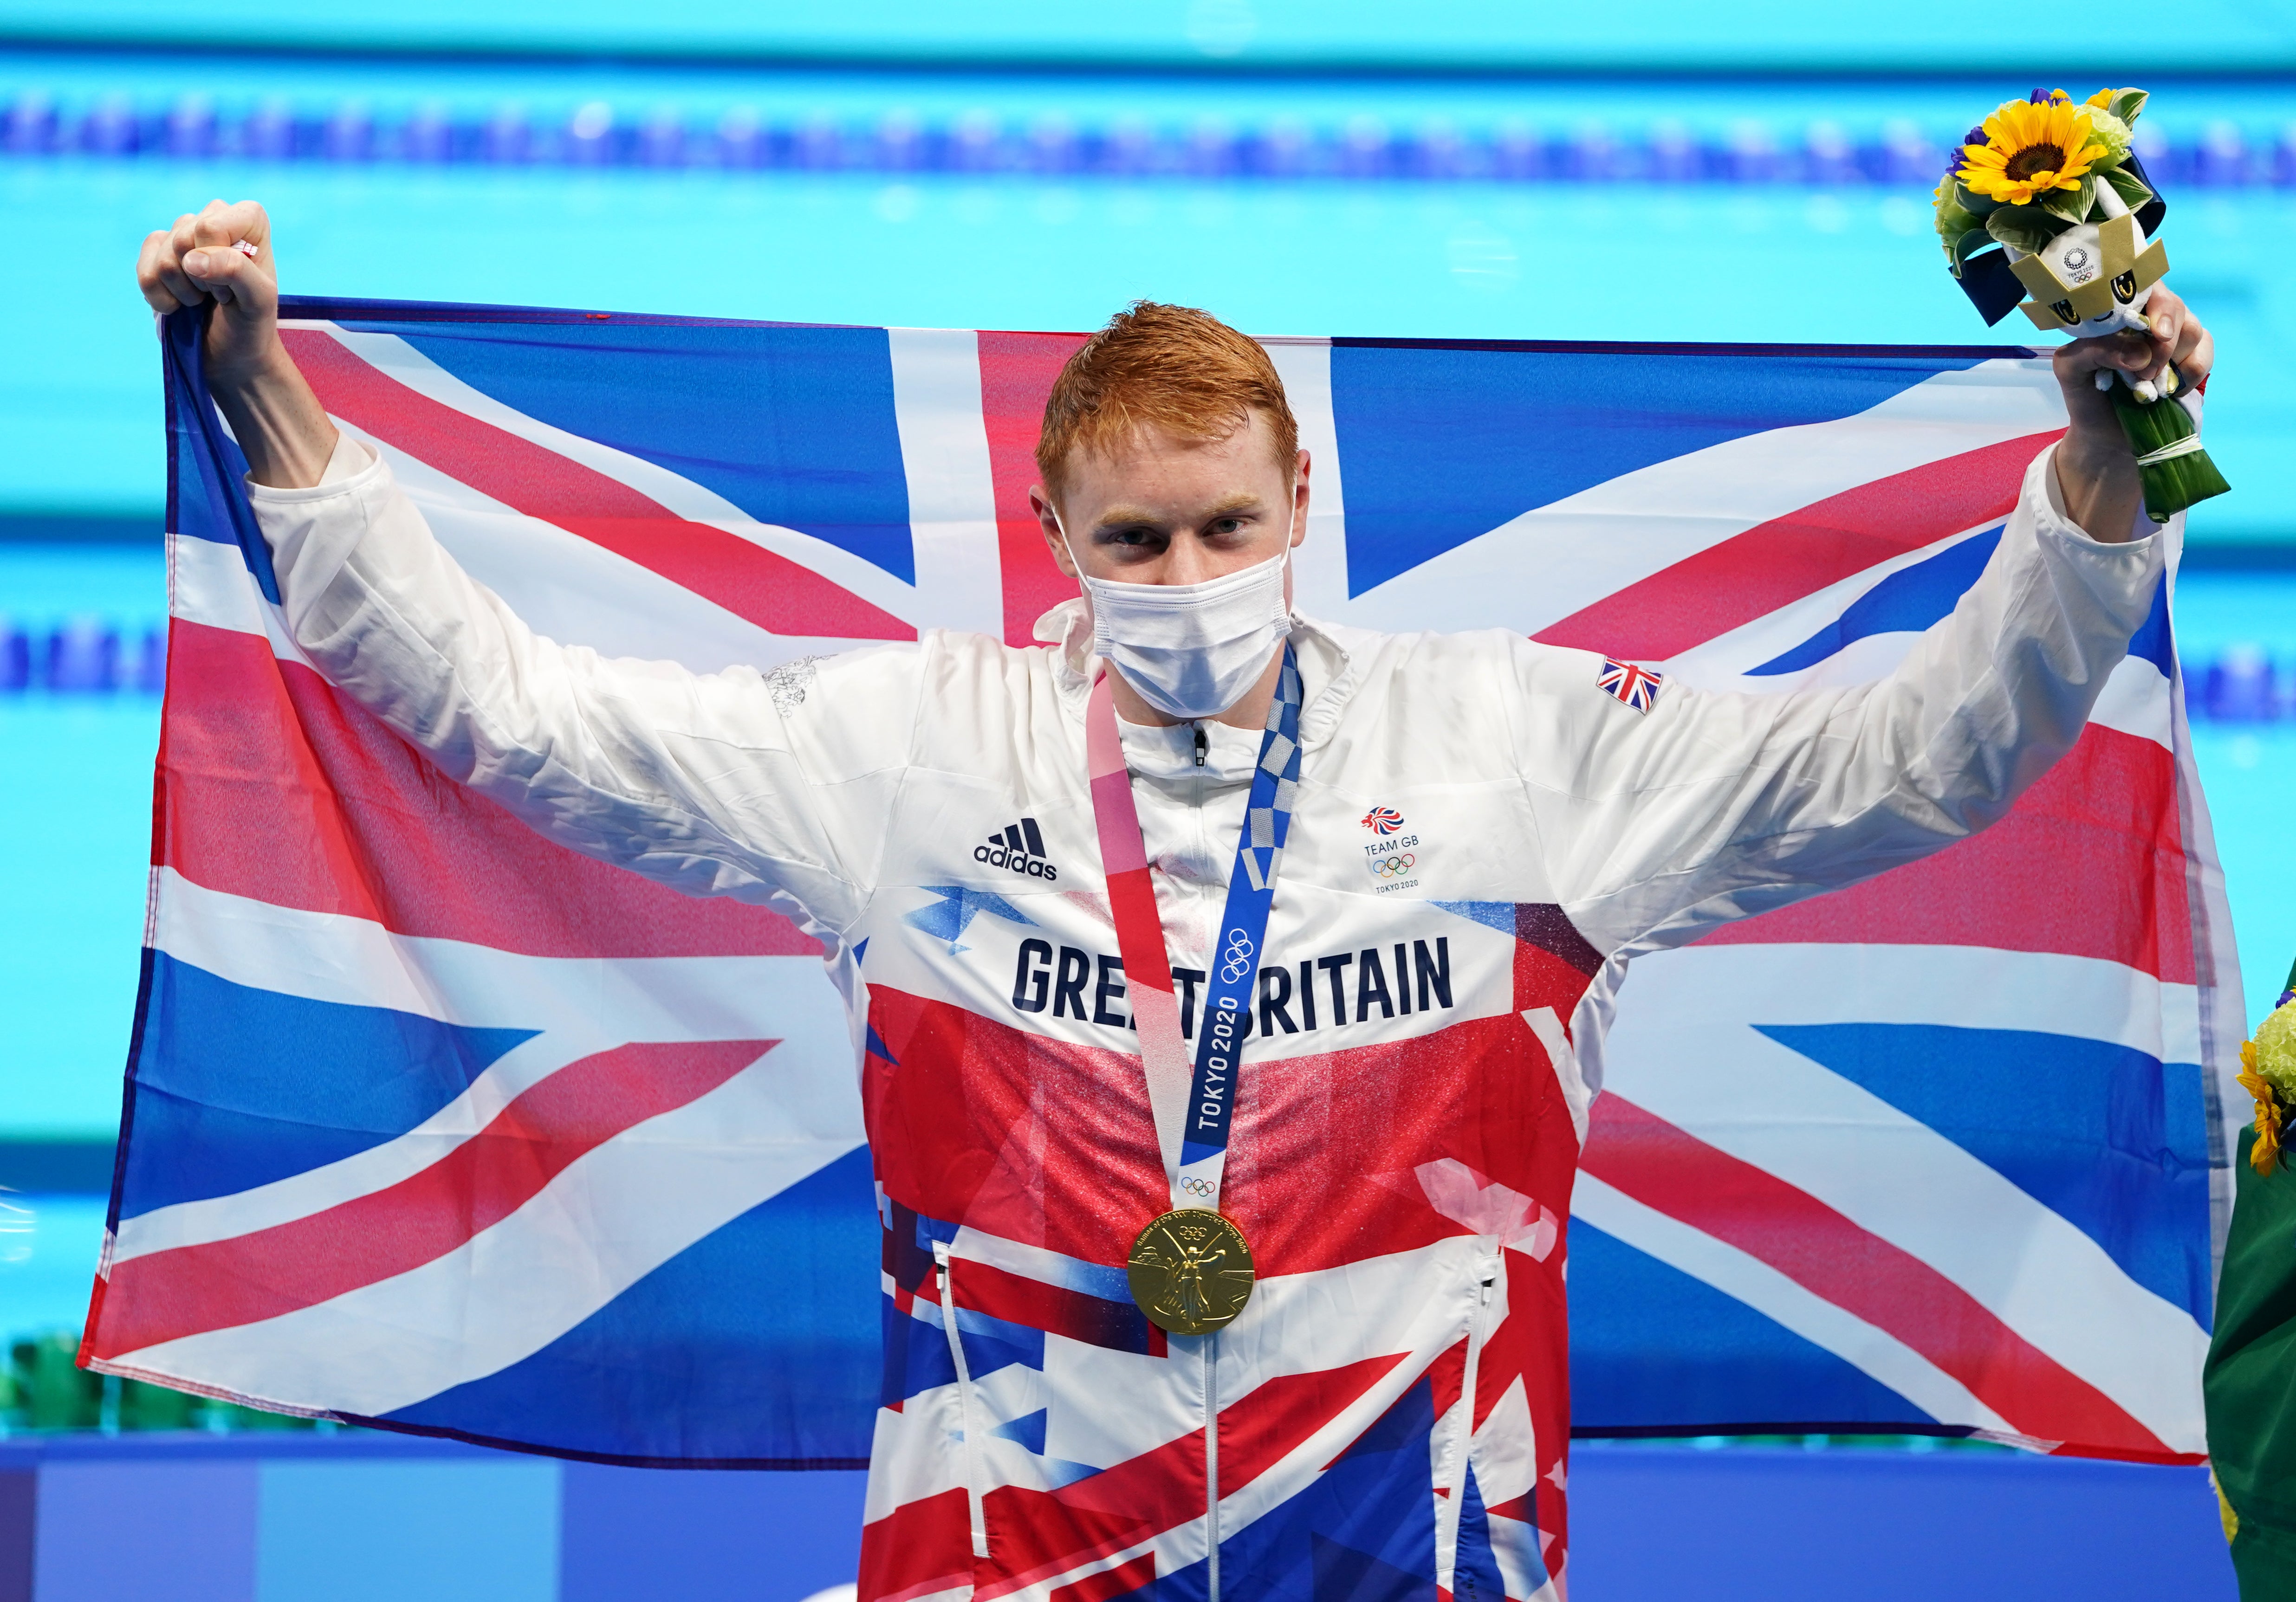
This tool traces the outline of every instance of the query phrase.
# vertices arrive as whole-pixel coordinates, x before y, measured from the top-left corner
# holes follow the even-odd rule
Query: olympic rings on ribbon
[[[1415,861],[1415,855],[1406,853],[1382,859],[1374,864],[1374,870],[1376,876],[1385,879],[1397,878],[1411,870]]]
[[[1238,984],[1249,970],[1250,958],[1254,950],[1254,943],[1242,928],[1235,928],[1229,931],[1229,941],[1220,972],[1223,982],[1229,985]]]
[[[1188,1176],[1181,1181],[1179,1188],[1187,1194],[1209,1199],[1216,1194],[1216,1188],[1208,1181],[1197,1176]]]

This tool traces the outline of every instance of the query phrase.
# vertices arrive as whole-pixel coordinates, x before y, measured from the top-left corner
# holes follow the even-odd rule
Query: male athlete
[[[1882,682],[1760,698],[1701,692],[1501,633],[1384,636],[1293,613],[1288,552],[1305,538],[1312,465],[1262,349],[1204,314],[1145,303],[1119,315],[1068,363],[1047,403],[1032,501],[1054,560],[1081,584],[1028,650],[957,633],[851,652],[776,677],[610,659],[539,638],[442,551],[383,462],[335,429],[281,345],[267,219],[258,206],[215,204],[146,240],[139,282],[160,311],[215,300],[206,356],[301,650],[439,766],[566,845],[689,891],[773,903],[803,922],[865,1021],[864,1102],[884,1217],[890,1392],[877,1419],[859,1583],[864,1602],[965,1596],[1263,1598],[1447,1590],[1460,1598],[1561,1598],[1568,1435],[1563,1226],[1605,1030],[1629,957],[1923,856],[1992,821],[2073,742],[2161,578],[2161,541],[2141,513],[2139,474],[2095,374],[2208,371],[2210,339],[2172,295],[2155,290],[2152,332],[2069,344],[2054,359],[2071,427],[2036,460],[1984,576]],[[993,895],[959,943],[928,936],[904,917],[937,901],[930,885]]]

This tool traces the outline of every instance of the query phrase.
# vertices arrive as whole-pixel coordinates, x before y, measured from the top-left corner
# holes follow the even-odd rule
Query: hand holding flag
[[[258,483],[275,487],[305,487],[319,483],[333,447],[337,432],[278,337],[278,286],[266,211],[253,200],[229,204],[218,200],[146,237],[138,259],[137,280],[147,302],[158,315],[212,304],[203,343],[208,380]]]

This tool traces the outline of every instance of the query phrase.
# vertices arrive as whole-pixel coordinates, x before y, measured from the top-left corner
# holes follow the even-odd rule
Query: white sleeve
[[[271,550],[291,637],[326,676],[455,779],[494,798],[551,839],[695,895],[722,894],[775,906],[819,933],[841,934],[860,914],[872,890],[891,806],[912,746],[922,675],[921,647],[886,646],[795,666],[768,679],[750,666],[702,674],[675,664],[609,658],[536,635],[501,600],[459,568],[381,461],[344,436],[319,486],[302,489],[247,488]]]
[[[1669,682],[1644,715],[1594,690],[1595,666],[1581,653],[1549,653],[1527,676],[1542,693],[1521,703],[1563,707],[1550,725],[1521,732],[1516,744],[1535,821],[1567,915],[1603,951],[1680,944],[1721,923],[1866,879],[1942,848],[1994,821],[2079,738],[2092,707],[2152,603],[2167,537],[2139,515],[2140,537],[2114,545],[2092,540],[2062,511],[2049,451],[2032,464],[1989,565],[1948,617],[1931,628],[1890,675],[1868,683],[1771,695],[1707,692]]]

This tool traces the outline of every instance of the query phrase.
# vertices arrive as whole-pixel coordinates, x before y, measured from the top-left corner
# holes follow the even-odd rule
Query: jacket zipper
[[[1479,1378],[1480,1358],[1488,1320],[1488,1308],[1499,1268],[1499,1261],[1491,1258],[1482,1265],[1477,1287],[1476,1301],[1472,1310],[1463,1371],[1458,1434],[1459,1449],[1441,1516],[1447,1524],[1447,1540],[1439,1536],[1438,1550],[1451,1553],[1455,1584],[1457,1541],[1467,1474],[1472,1450],[1474,1403]]]
[[[1218,899],[1226,890],[1226,880],[1218,877],[1215,844],[1205,813],[1207,781],[1206,758],[1209,744],[1207,731],[1201,721],[1193,723],[1194,756],[1191,781],[1191,815],[1196,837],[1193,849],[1194,863],[1188,871],[1194,881],[1193,887],[1177,887],[1198,902],[1202,926],[1209,929],[1220,914]]]
[[[952,1356],[957,1382],[964,1475],[972,1556],[985,1558],[988,1554],[977,1447],[977,1436],[971,1402],[972,1385],[968,1363],[958,1330],[953,1292],[949,1243],[936,1239],[933,1246],[939,1293],[945,1330]]]

